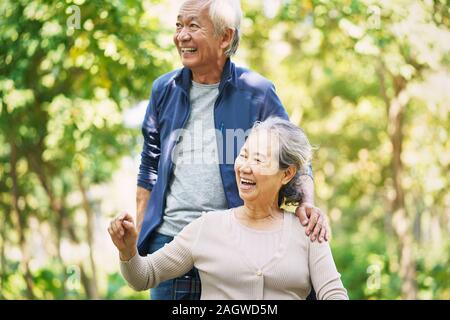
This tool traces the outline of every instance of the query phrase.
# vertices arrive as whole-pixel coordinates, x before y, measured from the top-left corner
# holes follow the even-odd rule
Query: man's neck
[[[225,63],[226,63],[226,58],[222,58],[218,60],[216,64],[206,67],[208,68],[196,69],[191,69],[192,73],[192,80],[198,83],[203,84],[213,84],[217,83],[221,81],[223,71]]]

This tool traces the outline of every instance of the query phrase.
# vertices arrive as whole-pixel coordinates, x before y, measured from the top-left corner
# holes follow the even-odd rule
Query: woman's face
[[[261,205],[277,205],[278,201],[278,193],[281,187],[288,182],[295,174],[294,166],[284,170],[279,168],[278,149],[279,151],[279,142],[277,134],[264,129],[257,129],[252,132],[243,146],[235,162],[235,173],[240,197],[246,202]]]

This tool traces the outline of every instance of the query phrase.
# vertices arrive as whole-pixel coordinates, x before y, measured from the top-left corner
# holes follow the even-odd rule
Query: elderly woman
[[[157,286],[160,282],[183,275],[195,266],[199,271],[202,288],[201,299],[305,299],[313,286],[319,299],[349,299],[336,269],[328,243],[311,242],[304,232],[299,232],[301,225],[295,215],[280,208],[283,203],[297,204],[301,197],[296,193],[300,169],[309,163],[311,156],[311,147],[303,131],[288,121],[277,118],[270,118],[255,125],[235,162],[235,172],[240,196],[244,202],[243,206],[227,210],[206,213],[185,227],[171,242],[152,254],[145,257],[139,255],[136,248],[137,232],[131,215],[125,214],[112,221],[108,230],[114,243],[119,251],[121,272],[131,287],[137,290],[144,290]]]

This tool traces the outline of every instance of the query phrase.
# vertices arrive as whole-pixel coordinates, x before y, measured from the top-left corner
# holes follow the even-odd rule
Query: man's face
[[[176,31],[173,39],[181,58],[182,63],[185,67],[189,68],[194,72],[199,71],[204,72],[213,66],[217,65],[217,61],[223,56],[223,51],[221,47],[221,37],[214,36],[214,26],[208,14],[209,7],[205,5],[205,1],[197,0],[196,1],[188,0],[181,7],[177,18]]]

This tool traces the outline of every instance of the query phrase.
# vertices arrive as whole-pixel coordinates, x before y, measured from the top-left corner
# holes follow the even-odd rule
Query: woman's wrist
[[[137,251],[135,247],[131,248],[133,249],[130,249],[119,251],[119,256],[121,261],[128,261],[136,255]]]

